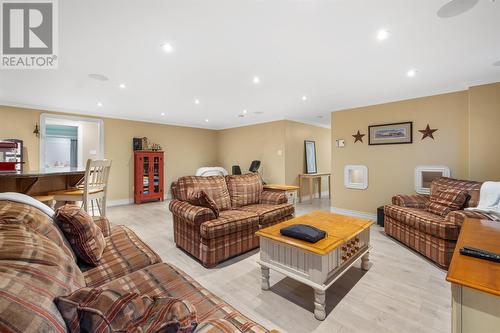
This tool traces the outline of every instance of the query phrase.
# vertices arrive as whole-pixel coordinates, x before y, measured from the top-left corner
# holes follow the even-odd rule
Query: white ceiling
[[[52,110],[209,128],[224,128],[281,119],[291,119],[329,126],[331,111],[353,107],[465,89],[471,85],[500,81],[500,66],[492,66],[500,57],[500,1],[482,0],[471,10],[457,17],[444,19],[438,18],[436,12],[447,0],[288,0],[147,0],[60,0],[60,54],[58,70],[0,70],[0,104],[31,107]],[[389,29],[389,38],[382,43],[376,39],[377,29]],[[102,82],[88,78],[88,73],[100,73],[109,77],[110,81]],[[170,54],[165,54],[159,45],[169,41],[175,50]],[[412,68],[419,70],[414,78],[408,78],[405,73]],[[251,79],[257,74],[262,82],[255,86]],[[249,111],[243,119],[237,116],[245,109]],[[117,87],[122,82],[128,86],[125,90]],[[195,99],[201,100],[199,105],[194,104]],[[307,102],[300,98],[307,94]]]

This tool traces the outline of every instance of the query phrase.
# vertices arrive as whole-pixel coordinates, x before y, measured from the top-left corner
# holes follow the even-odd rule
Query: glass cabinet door
[[[153,159],[153,192],[155,193],[159,193],[160,191],[160,164],[160,157],[158,156],[154,156]]]
[[[144,156],[143,159],[143,194],[146,195],[150,194],[149,182],[150,170],[150,159],[148,156]]]

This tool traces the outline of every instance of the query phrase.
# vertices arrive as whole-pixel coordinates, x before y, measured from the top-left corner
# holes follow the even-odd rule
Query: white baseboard
[[[376,214],[358,211],[345,209],[336,207],[332,207],[330,208],[331,212],[349,216],[357,217],[372,220],[372,221],[376,221],[377,220],[377,216]]]

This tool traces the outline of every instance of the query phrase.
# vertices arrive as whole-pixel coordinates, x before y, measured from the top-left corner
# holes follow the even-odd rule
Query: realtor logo
[[[31,0],[30,2],[19,0],[0,0],[1,34],[1,61],[0,68],[5,69],[52,69],[57,68],[58,37],[57,24],[57,0]]]

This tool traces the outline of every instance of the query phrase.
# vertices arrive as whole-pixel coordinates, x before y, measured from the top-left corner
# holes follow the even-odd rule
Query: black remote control
[[[500,263],[500,254],[495,253],[475,248],[467,246],[465,246],[460,250],[460,254],[475,257],[481,259],[492,261]]]

